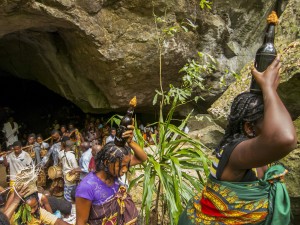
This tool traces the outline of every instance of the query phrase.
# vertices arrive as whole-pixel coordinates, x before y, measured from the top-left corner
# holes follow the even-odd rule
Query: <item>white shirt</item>
[[[82,180],[89,172],[89,166],[92,156],[92,149],[90,148],[83,153],[82,154],[79,160],[79,165],[81,169],[82,172],[80,174],[80,179]]]
[[[74,185],[74,183],[68,182],[65,178],[67,173],[76,168],[78,168],[78,164],[76,159],[75,156],[74,152],[72,151],[64,152],[66,151],[62,150],[59,153],[59,157],[61,161],[62,166],[62,170],[64,177],[65,184],[68,186],[73,185]]]
[[[83,173],[89,173],[88,166],[89,168],[89,163],[92,157],[92,150],[90,147],[89,149],[82,153],[81,157],[79,161],[79,165]]]
[[[142,124],[140,124],[139,127],[140,130],[144,131],[144,125]]]
[[[10,171],[10,178],[13,182],[15,180],[15,176],[20,172],[27,167],[31,166],[33,162],[32,159],[28,153],[24,151],[22,151],[19,156],[16,156],[14,152],[13,152],[8,155],[7,156],[7,162],[9,163]]]
[[[106,138],[106,143],[111,142],[113,142],[115,138],[115,136],[111,136],[111,135]]]
[[[7,146],[11,145],[16,141],[18,141],[18,135],[17,137],[18,129],[18,125],[15,121],[14,123],[13,121],[14,127],[13,129],[10,123],[10,122],[8,122],[4,124],[2,132],[5,133],[5,137],[7,138],[6,145],[7,143]],[[17,132],[16,134],[14,133]]]
[[[41,147],[43,149],[48,149],[49,148],[49,144],[46,142],[42,142]]]

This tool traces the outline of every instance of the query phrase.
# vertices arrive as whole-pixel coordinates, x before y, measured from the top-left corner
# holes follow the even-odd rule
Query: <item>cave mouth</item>
[[[58,94],[50,90],[38,82],[31,80],[19,78],[1,70],[0,72],[1,85],[0,92],[0,107],[2,108],[7,107],[13,111],[8,114],[5,113],[1,115],[1,125],[6,120],[9,115],[13,116],[16,122],[21,125],[20,132],[21,134],[40,133],[45,136],[49,135],[49,130],[55,119],[61,124],[66,124],[70,122],[75,123],[76,125],[81,127],[80,123],[84,117],[84,113],[74,104]]]
[[[72,123],[80,129],[84,128],[84,123],[87,114],[91,117],[99,118],[103,117],[105,121],[117,114],[123,114],[126,112],[113,112],[102,114],[88,114],[83,112],[80,108],[70,101],[49,89],[47,87],[36,81],[17,77],[0,69],[0,78],[1,82],[0,95],[0,108],[2,112],[5,107],[9,108],[13,112],[9,113],[1,113],[0,117],[0,127],[7,120],[9,116],[12,116],[18,124],[22,126],[19,130],[21,135],[33,133],[40,134],[47,138],[56,119],[60,125],[65,124]],[[136,113],[136,118],[145,125],[151,122],[157,121],[157,115],[150,113]]]

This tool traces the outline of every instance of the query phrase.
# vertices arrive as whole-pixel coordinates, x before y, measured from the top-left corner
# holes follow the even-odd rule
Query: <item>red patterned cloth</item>
[[[94,157],[92,155],[91,161],[90,159],[89,166],[88,167],[89,171],[94,172],[96,171],[96,166]]]

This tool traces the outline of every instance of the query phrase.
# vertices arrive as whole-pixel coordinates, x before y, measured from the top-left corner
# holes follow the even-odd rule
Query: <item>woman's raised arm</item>
[[[252,73],[261,88],[263,93],[264,109],[264,118],[261,127],[256,127],[259,132],[257,137],[244,141],[237,145],[230,157],[229,164],[230,167],[236,169],[246,169],[264,166],[282,158],[291,152],[296,146],[297,139],[294,125],[288,112],[281,100],[276,90],[279,83],[279,70],[281,66],[280,59],[278,55],[271,65],[262,74],[255,69],[252,70]]]

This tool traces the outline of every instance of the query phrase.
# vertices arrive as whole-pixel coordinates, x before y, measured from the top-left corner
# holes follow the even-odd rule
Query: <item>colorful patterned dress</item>
[[[80,183],[76,190],[76,197],[84,198],[92,202],[90,213],[88,220],[88,225],[132,225],[136,224],[138,212],[130,196],[126,191],[126,188],[120,184],[117,179],[111,187],[107,186],[104,182],[99,179],[95,173],[90,172]]]

